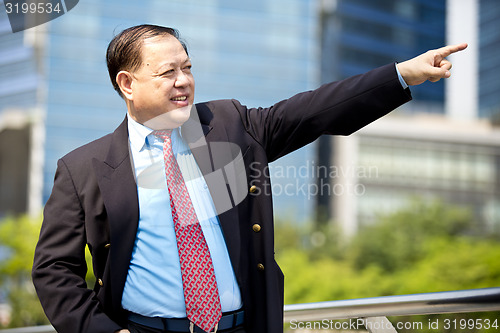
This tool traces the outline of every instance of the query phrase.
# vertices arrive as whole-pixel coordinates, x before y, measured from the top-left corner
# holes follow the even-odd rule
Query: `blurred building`
[[[500,2],[493,0],[480,0],[479,3],[479,63],[479,97],[479,117],[490,118],[495,122],[500,123],[500,58],[498,55],[500,48]]]
[[[0,213],[17,212],[31,205],[33,211],[38,211],[51,193],[57,159],[78,146],[111,132],[124,118],[126,111],[125,104],[113,90],[108,77],[105,61],[106,46],[116,33],[132,25],[146,23],[165,25],[177,28],[188,45],[196,81],[196,102],[224,98],[235,98],[249,106],[269,106],[296,93],[318,86],[317,64],[316,9],[315,2],[302,0],[250,1],[209,0],[135,1],[111,0],[107,1],[83,0],[67,14],[41,26],[12,34],[2,2],[0,9],[0,132],[2,143],[0,147],[2,187]],[[31,142],[27,152],[18,148],[19,139],[8,137],[1,118],[14,109],[25,118],[28,129],[23,127],[25,141]],[[278,196],[276,200],[277,211],[293,211],[298,219],[311,215],[313,204],[299,196],[288,197]],[[279,163],[292,164],[314,155],[309,147],[287,157]],[[28,165],[27,170],[11,170],[20,164]],[[13,188],[20,189],[16,199],[12,198]],[[23,203],[19,208],[12,201]],[[13,162],[5,166],[7,160]],[[15,155],[20,158],[14,162]]]
[[[447,82],[446,89],[447,100],[446,105],[446,112],[451,118],[472,120],[478,118],[488,119],[496,124],[500,123],[500,59],[497,55],[500,49],[500,2],[493,0],[465,0],[459,1],[447,0],[447,37],[448,43],[468,42],[467,56],[451,56],[454,62],[453,76],[457,79]]]
[[[345,233],[354,234],[358,228],[373,222],[378,214],[394,211],[407,205],[410,198],[415,197],[431,200],[440,200],[447,203],[470,208],[476,221],[476,232],[482,233],[500,230],[500,129],[483,120],[469,121],[465,122],[453,121],[441,116],[427,116],[423,114],[410,117],[387,117],[372,124],[348,138],[340,138],[335,141],[335,165],[345,176],[334,177],[335,200],[332,209],[333,218],[340,223]]]
[[[35,153],[35,148],[40,148],[39,143],[44,139],[40,136],[38,142],[33,142],[33,133],[37,131],[36,123],[40,120],[38,106],[40,105],[42,84],[38,66],[40,60],[35,41],[32,34],[13,34],[2,2],[0,6],[0,144],[0,217],[6,213],[20,213],[28,211],[36,197],[31,196],[31,193],[39,192],[38,199],[40,199],[40,187],[36,192],[35,164],[40,164]]]
[[[441,84],[428,84],[411,88],[414,100],[397,111],[348,138],[322,139],[318,157],[323,160],[323,165],[335,165],[337,171],[319,179],[317,185],[332,189],[325,196],[319,196],[318,206],[324,221],[335,220],[347,235],[352,235],[363,225],[372,223],[378,214],[391,212],[401,208],[414,196],[470,208],[480,231],[500,230],[500,129],[494,125],[500,108],[500,62],[496,56],[500,49],[500,3],[494,0],[404,1],[389,0],[378,2],[360,0],[340,1],[324,1],[322,65],[326,69],[323,73],[338,77],[354,74],[358,58],[348,52],[352,48],[359,48],[366,59],[360,63],[369,63],[368,58],[389,60],[388,56],[393,53],[398,60],[408,58],[402,50],[411,51],[415,55],[440,46],[446,43],[469,42],[469,50],[451,57],[454,64],[452,78],[446,81],[446,91]],[[329,64],[328,58],[331,54],[336,60],[335,65]],[[357,24],[347,23],[354,17]],[[339,45],[340,51],[335,51],[335,45]]]
[[[321,81],[326,82],[346,78],[395,61],[403,61],[430,49],[442,46],[445,41],[446,0],[384,0],[380,1],[362,0],[322,0],[320,20],[321,32]],[[411,114],[414,109],[424,110],[431,113],[444,113],[444,89],[443,82],[435,83],[426,82],[412,89],[413,101],[397,111]],[[338,215],[332,213],[339,197],[320,192],[316,199],[317,209],[317,220],[324,223]],[[335,138],[321,137],[318,143],[317,150],[318,162],[321,167],[328,167],[335,159]],[[334,185],[333,180],[321,174],[316,181],[319,188],[324,184]]]
[[[445,30],[446,0],[382,0],[378,1],[366,0],[322,0],[321,15],[322,59],[322,81],[327,82],[346,78],[395,61],[403,61],[428,50],[442,46],[445,42]],[[425,108],[430,112],[443,113],[444,93],[444,86],[442,81],[434,84],[427,82],[411,89],[414,99],[413,108]]]

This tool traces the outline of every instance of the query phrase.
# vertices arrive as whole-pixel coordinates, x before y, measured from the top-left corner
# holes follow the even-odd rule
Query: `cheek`
[[[168,97],[172,91],[173,89],[173,85],[169,82],[156,82],[153,86],[152,88],[155,92],[156,94],[160,94],[166,97]]]
[[[195,82],[193,78],[191,78],[191,91],[192,89],[191,99],[194,99],[195,86]]]

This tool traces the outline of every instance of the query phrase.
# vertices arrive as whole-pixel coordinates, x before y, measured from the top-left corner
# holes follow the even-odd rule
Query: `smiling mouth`
[[[174,101],[183,101],[187,100],[187,96],[178,96],[180,97],[175,97],[170,100]]]

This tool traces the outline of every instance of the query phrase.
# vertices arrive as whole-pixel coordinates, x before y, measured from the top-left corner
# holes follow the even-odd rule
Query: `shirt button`
[[[258,189],[257,186],[253,185],[249,188],[249,192],[251,193],[255,193],[257,190]]]
[[[264,265],[262,263],[258,263],[260,264],[257,264],[257,269],[260,271],[264,271],[265,269]]]
[[[108,244],[105,244],[104,248],[106,249],[110,248],[111,244],[110,243],[106,243]]]
[[[98,279],[98,284],[102,287],[103,286],[103,282],[102,279]]]
[[[257,233],[258,232],[260,232],[261,228],[262,227],[258,224],[254,224],[252,227],[253,231]]]

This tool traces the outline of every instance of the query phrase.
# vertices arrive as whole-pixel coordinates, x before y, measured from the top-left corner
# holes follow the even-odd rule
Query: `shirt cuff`
[[[395,64],[395,66],[399,80],[403,88],[404,89],[408,88],[408,85],[404,80],[399,71],[397,67],[397,64]]]

